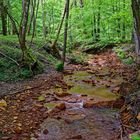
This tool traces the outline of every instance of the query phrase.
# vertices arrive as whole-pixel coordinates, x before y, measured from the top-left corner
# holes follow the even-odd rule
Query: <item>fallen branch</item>
[[[19,63],[10,57],[5,54],[1,52],[0,53],[0,54],[14,62],[18,67],[19,65]]]

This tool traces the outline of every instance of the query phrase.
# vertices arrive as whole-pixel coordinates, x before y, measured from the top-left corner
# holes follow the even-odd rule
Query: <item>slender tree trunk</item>
[[[31,2],[30,6],[31,5],[30,7],[31,11],[31,15],[28,29],[28,35],[32,34],[31,33],[31,30],[34,17],[35,13],[36,1],[37,0],[31,0],[30,4]]]
[[[125,18],[124,16],[122,23],[123,21],[122,25],[123,23],[122,28],[122,32],[123,30],[122,34],[122,38],[125,42],[126,36],[126,23],[125,25],[126,21],[125,23]],[[123,10],[124,12],[126,8],[125,7],[126,2],[127,1],[123,0]]]
[[[97,17],[97,30],[96,41],[100,41],[100,21],[101,19],[100,8],[101,10],[100,6],[101,5],[99,5]]]
[[[117,17],[117,26],[116,30],[118,38],[122,37],[121,36],[121,26],[120,21],[121,21],[120,17]],[[117,12],[120,12],[120,0],[118,1],[116,1],[116,8]]]
[[[140,55],[140,0],[132,0],[132,6],[134,21],[134,35],[136,47],[136,51],[137,55]]]
[[[80,6],[81,8],[84,7],[84,3],[83,0],[80,0]]]
[[[28,50],[25,43],[26,42],[26,38],[27,26],[28,20],[29,10],[30,0],[22,0],[22,18],[20,23],[19,32],[19,40],[21,51],[22,49],[23,57],[22,58],[25,63],[29,60],[29,57]]]
[[[19,32],[17,27],[18,23],[9,12],[7,9],[6,12],[8,16],[11,21],[12,27],[12,34],[16,34],[19,38]]]
[[[56,46],[57,42],[59,38],[60,32],[61,31],[64,20],[66,12],[67,4],[66,2],[64,9],[61,21],[59,27],[56,37],[55,41],[53,43],[51,48],[52,48],[54,55],[58,58],[60,58],[60,55],[58,50]]]
[[[68,26],[69,12],[69,6],[70,0],[67,0],[66,7],[66,15],[65,22],[64,35],[64,41],[63,54],[62,58],[63,62],[62,60],[63,63],[63,66],[64,66],[66,55],[67,39]],[[63,68],[64,68],[65,67],[63,67]]]
[[[38,0],[37,3],[36,9],[36,13],[33,20],[33,30],[31,42],[32,42],[35,35],[36,27],[36,21],[38,14],[39,2],[41,0]]]
[[[0,10],[2,23],[2,33],[3,35],[7,35],[7,13],[5,11],[5,7],[3,2],[5,1],[1,0],[0,3]]]
[[[44,38],[46,38],[47,32],[46,19],[46,15],[47,13],[44,7],[44,0],[41,0],[42,10],[42,20],[43,28],[43,32]]]

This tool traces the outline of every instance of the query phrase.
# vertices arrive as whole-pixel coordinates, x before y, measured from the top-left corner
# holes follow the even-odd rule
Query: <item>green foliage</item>
[[[55,69],[60,72],[63,71],[64,67],[64,64],[60,61],[58,61],[55,66]]]
[[[124,65],[125,64],[130,65],[133,63],[134,63],[134,58],[130,57],[129,57],[123,60]]]
[[[122,47],[118,47],[114,49],[117,54],[117,56],[121,59],[123,63],[127,65],[132,65],[130,64],[134,63],[134,58],[133,57],[128,55],[129,54],[125,52]]]
[[[71,55],[70,53],[69,59],[71,63],[76,64],[81,64],[86,60],[86,56],[84,54],[80,54],[72,53]]]
[[[29,77],[34,76],[32,74],[28,69],[24,68],[18,68],[20,67],[15,64],[15,63],[4,57],[0,57],[0,81],[16,81],[21,80],[27,78],[31,78]]]
[[[34,75],[33,74],[30,70],[26,68],[22,68],[20,71],[20,77],[24,79],[26,78],[30,78]]]
[[[131,7],[131,0],[126,1],[116,0],[84,0],[84,6],[81,8],[79,0],[75,6],[72,0],[71,2],[68,32],[68,46],[67,50],[71,50],[71,47],[75,49],[72,45],[77,43],[84,44],[88,44],[93,41],[93,45],[85,45],[85,49],[89,47],[98,50],[100,50],[107,46],[107,44],[114,43],[126,42],[131,40],[132,31],[133,27],[132,22],[133,21]],[[36,26],[35,37],[32,44],[30,43],[31,39],[31,35],[26,37],[26,45],[30,47],[32,52],[38,52],[41,48],[46,42],[46,40],[53,41],[56,37],[64,8],[65,4],[65,0],[43,0],[45,1],[40,1],[37,19],[36,20]],[[4,37],[0,35],[0,44],[3,44],[0,47],[5,54],[19,62],[22,55],[20,50],[17,36],[11,36],[11,35]],[[4,4],[8,9],[9,12],[16,22],[17,26],[20,24],[22,11],[22,3],[17,0],[5,0]],[[45,53],[41,54],[42,52],[40,54],[54,64],[57,70],[60,71],[63,69],[63,65],[61,63],[57,64],[56,63],[57,60],[50,55]],[[124,60],[124,63],[131,64],[134,58],[130,58],[122,51],[118,51],[117,53],[120,59]],[[82,63],[85,58],[82,56],[75,54],[70,59],[75,63]],[[13,66],[18,67],[13,63],[9,59],[7,63],[2,60],[1,65],[6,65],[3,67],[11,70]],[[27,70],[23,70],[19,73],[14,77],[29,77],[26,75],[33,75]],[[64,38],[64,24],[63,24],[58,41],[59,42],[63,42]],[[7,21],[9,35],[12,33],[12,25],[11,20]],[[45,22],[47,35],[43,37],[43,21]],[[31,12],[29,12],[29,22],[31,19]],[[0,21],[0,27],[2,30],[2,24]],[[13,70],[16,69],[19,71],[18,68],[13,68]],[[7,48],[3,46],[6,44]],[[33,26],[31,32],[31,34],[33,30]],[[44,17],[42,16],[44,12]]]
[[[140,136],[139,136],[136,134],[132,134],[131,137],[132,140],[140,140]]]
[[[100,36],[98,41],[104,42],[105,41],[108,43],[112,41],[113,42],[123,42],[130,41],[131,39],[132,27],[133,29],[132,20],[133,22],[131,7],[131,0],[126,1],[116,0],[96,0],[92,1],[90,0],[86,0],[84,1],[84,5],[81,9],[80,5],[80,1],[77,1],[77,5],[72,4],[73,2],[72,0],[71,3],[69,23],[69,27],[68,31],[69,39],[69,43],[81,42],[96,41],[96,39],[95,30],[100,29],[100,33],[96,34]],[[41,1],[39,7],[39,8],[36,25],[36,35],[38,39],[38,42],[43,35],[42,29],[43,31],[43,19],[45,20],[45,23],[47,31],[47,38],[54,39],[55,39],[59,24],[62,16],[62,12],[64,8],[65,2],[65,0],[44,0],[42,5]],[[9,11],[17,22],[20,23],[21,17],[22,3],[16,0],[10,0],[9,3]],[[59,41],[63,42],[63,27],[60,34]],[[6,2],[8,0],[5,0],[5,2],[8,7],[8,2]],[[45,13],[45,17],[42,17],[43,12]],[[29,15],[29,19],[31,19],[31,12]],[[9,30],[11,30],[11,26],[10,25]],[[99,14],[101,16],[98,18]],[[99,21],[101,23],[98,23],[98,19]],[[31,33],[32,31],[34,29],[31,29]],[[1,24],[0,22],[0,26],[1,28]]]
[[[125,59],[126,57],[126,56],[125,52],[121,51],[117,53],[119,54],[118,55],[120,59]]]

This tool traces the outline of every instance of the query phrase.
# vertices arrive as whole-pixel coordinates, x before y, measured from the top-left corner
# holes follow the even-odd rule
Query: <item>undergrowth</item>
[[[119,58],[124,64],[129,65],[133,64],[135,61],[135,57],[131,55],[131,51],[125,50],[125,48],[121,47],[118,47],[114,48],[114,50]]]
[[[19,63],[21,58],[22,54],[20,49],[8,46],[0,46],[0,53],[1,51],[4,55],[0,55],[0,81],[16,81],[21,80],[25,78],[28,78],[32,76],[32,72],[28,69],[26,68],[22,68],[15,63],[14,61],[17,61],[15,62]],[[7,56],[4,56],[5,54]],[[9,59],[10,58],[12,59]]]

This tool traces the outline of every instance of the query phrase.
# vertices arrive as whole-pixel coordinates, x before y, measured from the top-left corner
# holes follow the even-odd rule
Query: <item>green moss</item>
[[[57,103],[45,103],[44,106],[45,107],[49,109],[51,109],[55,108],[56,104]]]
[[[42,63],[38,62],[37,69],[33,72],[35,73],[33,73],[29,67],[23,67],[21,61],[22,57],[22,53],[20,49],[20,48],[13,47],[8,45],[1,45],[0,47],[0,51],[8,57],[3,56],[5,55],[0,55],[0,81],[18,81],[26,78],[30,78],[35,74],[37,74],[41,72],[42,72],[42,71],[44,67],[44,65]],[[19,62],[19,67],[14,61],[10,60],[12,59],[15,60],[18,64]],[[33,60],[37,58],[36,56],[32,55]],[[9,59],[10,57],[11,59]]]
[[[110,92],[107,88],[103,87],[96,88],[91,86],[75,85],[77,86],[73,86],[75,87],[71,88],[69,92],[72,93],[83,94],[95,96],[103,98],[112,99],[114,99],[119,98],[117,96]]]

